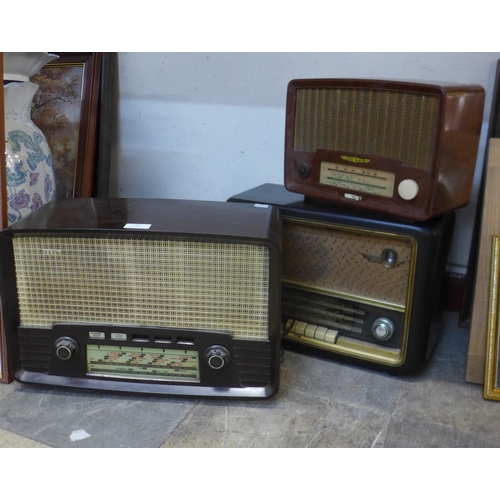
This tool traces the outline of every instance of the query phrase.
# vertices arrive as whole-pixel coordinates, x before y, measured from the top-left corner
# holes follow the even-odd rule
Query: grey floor
[[[273,399],[262,401],[230,401],[141,396],[51,388],[13,383],[8,385],[0,384],[0,448],[34,447],[87,448],[230,447],[234,448],[375,447],[395,448],[452,447],[500,447],[500,403],[483,399],[482,386],[464,382],[469,330],[458,327],[458,313],[446,313],[441,341],[424,372],[414,377],[397,377],[286,351],[282,364],[280,391]]]

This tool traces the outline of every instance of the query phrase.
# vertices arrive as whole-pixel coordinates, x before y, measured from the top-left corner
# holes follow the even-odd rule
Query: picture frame
[[[500,235],[493,235],[492,240],[490,293],[487,337],[486,364],[484,383],[484,398],[489,399],[500,401],[500,350],[499,346],[500,336],[500,254]]]
[[[500,215],[500,205],[496,192],[496,184],[500,179],[498,175],[498,150],[500,138],[500,60],[497,60],[488,131],[483,167],[481,175],[468,263],[462,306],[459,317],[459,325],[470,330],[465,380],[470,383],[484,384],[486,366],[486,338],[488,311],[488,288],[484,283],[489,283],[491,239],[492,234],[496,229]],[[491,147],[495,147],[495,151],[490,151]]]
[[[3,153],[0,157],[0,230],[3,230],[7,225],[7,210],[6,187],[6,161],[5,156]],[[6,345],[5,344],[5,336],[3,330],[3,323],[1,303],[0,301],[0,382],[4,382],[7,383],[13,381],[8,369]],[[0,141],[5,145],[5,119],[0,119]],[[0,116],[5,117],[4,104],[4,93],[0,92]],[[0,52],[0,71],[3,75],[3,52]]]
[[[102,53],[64,53],[52,52],[60,57],[47,64],[30,80],[40,86],[33,99],[32,120],[42,130],[48,141],[53,157],[57,198],[78,197],[91,197],[93,192],[95,165],[99,128],[99,96],[102,61]]]

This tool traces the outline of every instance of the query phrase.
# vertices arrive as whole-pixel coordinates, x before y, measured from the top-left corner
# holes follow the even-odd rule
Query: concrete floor
[[[8,385],[0,384],[0,448],[36,447],[87,448],[230,447],[234,448],[375,447],[395,448],[460,447],[500,447],[500,403],[483,399],[482,387],[464,382],[469,331],[458,326],[458,314],[447,312],[441,340],[425,371],[418,376],[408,377],[394,376],[286,351],[282,362],[280,391],[273,399],[261,401],[231,401],[142,396],[50,388],[14,383]]]

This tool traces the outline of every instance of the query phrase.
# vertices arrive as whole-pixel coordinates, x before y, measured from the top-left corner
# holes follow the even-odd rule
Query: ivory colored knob
[[[419,191],[419,187],[416,181],[412,179],[405,179],[399,183],[398,188],[398,192],[401,197],[405,200],[413,200],[417,195]]]

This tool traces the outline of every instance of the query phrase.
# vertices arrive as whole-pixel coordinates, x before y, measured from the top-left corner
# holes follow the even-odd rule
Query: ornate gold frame
[[[490,292],[488,322],[486,356],[486,366],[484,384],[484,398],[495,400],[500,400],[500,370],[499,347],[499,328],[500,314],[499,315],[500,298],[500,235],[494,235],[492,239],[492,248],[491,269]]]

